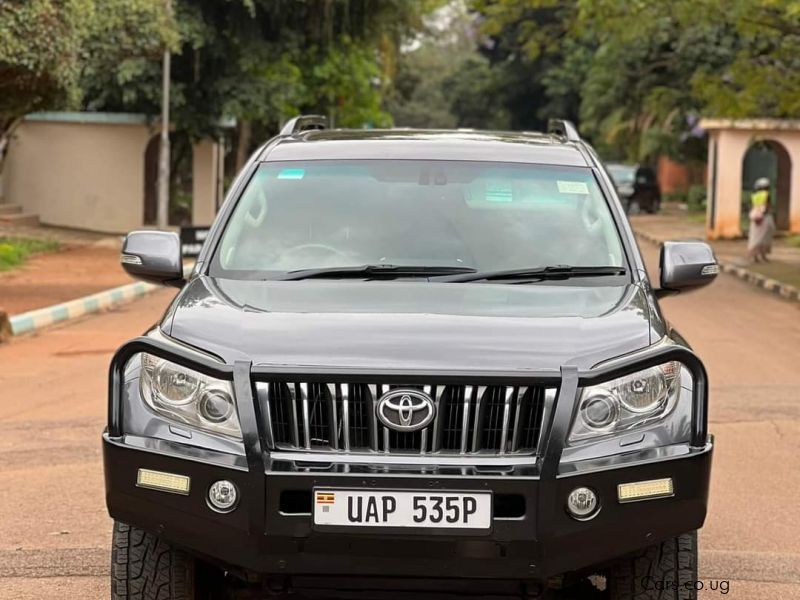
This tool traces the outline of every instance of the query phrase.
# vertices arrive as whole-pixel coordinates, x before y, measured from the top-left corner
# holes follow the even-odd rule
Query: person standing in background
[[[750,223],[748,237],[748,260],[757,262],[767,261],[767,255],[771,252],[772,242],[775,230],[775,223],[771,211],[770,182],[768,178],[763,177],[755,180],[754,190],[751,196],[751,209],[749,215]]]

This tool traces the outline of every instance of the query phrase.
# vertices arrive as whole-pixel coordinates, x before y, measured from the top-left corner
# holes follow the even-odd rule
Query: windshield
[[[607,169],[612,178],[617,185],[633,184],[635,180],[636,170],[635,166],[621,165],[607,165]]]
[[[248,184],[230,218],[212,262],[211,275],[232,278],[277,278],[278,274],[307,269],[388,266],[453,268],[452,272],[525,269],[554,265],[623,267],[623,254],[620,239],[607,205],[590,169],[486,162],[393,160],[304,161],[262,163]]]

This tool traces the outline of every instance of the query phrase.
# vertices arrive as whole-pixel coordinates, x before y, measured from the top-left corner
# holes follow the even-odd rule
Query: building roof
[[[700,120],[699,125],[702,129],[709,130],[721,130],[725,129],[742,130],[756,130],[760,131],[777,130],[800,130],[800,120],[762,118],[748,119],[708,118],[704,118]]]
[[[76,123],[111,124],[138,125],[147,123],[147,115],[136,113],[85,112],[69,112],[51,111],[49,112],[40,112],[30,113],[24,117],[26,121],[42,121]]]
[[[269,144],[261,156],[261,160],[277,161],[286,160],[352,159],[478,160],[483,161],[510,162],[574,166],[586,166],[590,164],[584,151],[578,144],[550,134],[519,132],[490,132],[471,130],[422,130],[400,129],[370,130],[334,130],[308,130],[295,135],[279,137]]]
[[[138,113],[105,112],[89,111],[49,111],[29,113],[23,118],[27,121],[41,121],[86,124],[136,125],[158,124],[159,120],[157,116],[149,117],[145,114]],[[218,126],[225,128],[234,128],[237,120],[230,118],[219,119]]]

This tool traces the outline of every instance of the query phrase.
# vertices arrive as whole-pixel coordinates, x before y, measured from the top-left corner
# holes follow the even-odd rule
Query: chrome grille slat
[[[327,382],[326,386],[329,396],[329,421],[328,425],[329,431],[329,439],[334,450],[338,450],[339,446],[338,440],[339,438],[339,421],[337,413],[337,398],[336,385]]]
[[[304,444],[306,449],[311,449],[310,423],[308,397],[308,383],[300,383],[299,386],[301,403],[302,403],[303,424]]]
[[[294,446],[300,447],[299,429],[297,415],[297,408],[295,384],[289,384],[288,387],[290,398],[290,405],[289,407],[290,419],[293,437]]]
[[[265,419],[266,423],[265,440],[268,447],[275,447],[275,439],[273,431],[273,419],[271,411],[270,392],[270,385],[257,386],[257,397],[261,398],[263,395],[263,402]]]
[[[345,451],[349,453],[351,449],[350,444],[350,439],[349,435],[350,429],[349,406],[349,386],[346,382],[340,385],[342,401],[344,426],[343,427],[344,441]]]
[[[377,404],[377,400],[379,397],[379,386],[371,384],[365,386],[369,395],[369,402],[372,408],[369,421],[370,425],[369,440],[369,448],[377,452],[379,446],[378,441],[378,433]]]
[[[478,386],[476,403],[475,404],[475,420],[474,418],[475,425],[473,429],[472,451],[477,452],[479,448],[480,438],[482,425],[481,420],[482,419],[481,404],[486,391],[486,386]]]
[[[508,435],[511,406],[511,398],[514,391],[514,387],[505,387],[505,394],[503,412],[502,428],[499,452],[501,454],[505,454],[506,450]]]
[[[468,462],[473,455],[482,457],[535,454],[540,447],[555,396],[555,389],[534,384],[525,386],[509,385],[415,384],[331,382],[313,383],[307,381],[275,382],[257,382],[256,390],[265,420],[263,436],[268,447],[276,450],[385,455],[439,455],[462,458]],[[388,428],[377,417],[378,402],[384,394],[399,387],[421,390],[433,400],[436,410],[433,421],[425,428],[412,432],[403,432]]]
[[[472,400],[473,386],[466,386],[465,389],[463,406],[462,429],[462,433],[460,451],[461,454],[465,454],[467,451],[469,434],[470,408]]]
[[[433,427],[432,451],[435,452],[440,449],[441,439],[441,429],[444,425],[441,408],[442,406],[442,396],[445,390],[445,385],[437,385],[435,388],[434,401],[436,408],[436,416],[434,420]]]
[[[511,452],[515,452],[519,447],[520,427],[521,413],[522,415],[521,405],[524,399],[528,389],[525,385],[519,388],[517,395],[516,408],[514,420],[514,424],[512,433]]]

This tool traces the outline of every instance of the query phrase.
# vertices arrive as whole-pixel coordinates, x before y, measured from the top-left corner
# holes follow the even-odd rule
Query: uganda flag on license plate
[[[335,500],[335,494],[331,492],[316,492],[316,503],[319,505],[327,505],[334,504]]]

